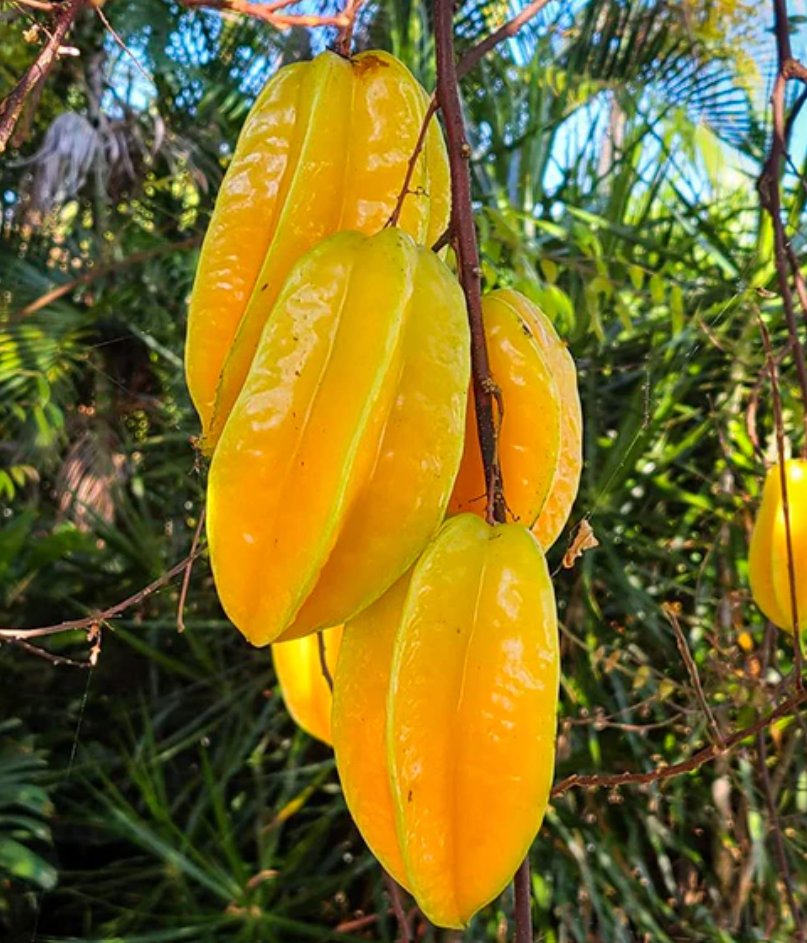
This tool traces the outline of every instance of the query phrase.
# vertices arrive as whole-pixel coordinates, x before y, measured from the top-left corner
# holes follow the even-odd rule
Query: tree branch
[[[334,15],[298,14],[284,14],[277,11],[293,5],[300,0],[277,0],[273,3],[264,4],[250,0],[178,0],[182,5],[189,8],[204,8],[243,15],[265,22],[282,31],[295,27],[322,27],[331,26],[343,29],[351,25],[352,19],[344,11]]]
[[[781,491],[782,495],[782,510],[784,518],[790,603],[793,621],[795,681],[797,690],[801,690],[803,683],[800,626],[796,585],[796,573],[786,461],[784,424],[780,391],[775,360],[769,334],[765,325],[760,316],[759,323],[771,385]]]
[[[458,81],[467,76],[483,57],[503,41],[516,35],[520,29],[540,12],[550,0],[534,0],[517,15],[481,41],[463,56],[457,66],[457,77]],[[387,224],[389,226],[397,225],[405,198],[409,194],[411,181],[417,161],[423,149],[429,124],[440,107],[436,95],[432,95],[415,147],[409,161],[405,178],[394,209]],[[449,241],[446,233],[432,249],[438,253]]]
[[[194,248],[200,244],[201,238],[197,235],[178,242],[163,244],[152,249],[136,252],[116,262],[95,268],[74,279],[57,286],[44,294],[28,305],[12,314],[12,319],[23,318],[31,315],[83,285],[88,284],[108,274],[131,265],[139,264],[166,253]]]
[[[86,4],[88,0],[66,0],[58,6],[56,23],[45,44],[40,51],[36,59],[24,74],[12,91],[0,103],[0,155],[5,151],[19,121],[28,98],[47,77],[58,57],[64,39],[78,15]]]
[[[786,87],[790,78],[805,78],[795,67],[791,49],[787,5],[786,0],[773,0],[774,14],[774,30],[777,44],[778,70],[771,98],[773,113],[773,130],[770,151],[757,184],[762,206],[770,216],[774,232],[774,258],[778,284],[787,323],[789,339],[801,389],[804,410],[805,442],[807,447],[807,366],[803,348],[799,338],[792,292],[788,277],[788,240],[782,218],[782,205],[780,183],[782,164],[787,150],[785,104]]]
[[[458,79],[464,79],[474,67],[493,49],[502,42],[515,36],[523,26],[536,16],[547,4],[550,0],[535,0],[529,3],[514,17],[477,44],[463,56],[458,65],[457,70]]]
[[[502,479],[497,453],[497,432],[493,408],[495,387],[490,371],[482,314],[481,295],[481,271],[473,215],[469,161],[471,150],[467,138],[459,90],[457,68],[454,55],[453,18],[453,0],[435,0],[435,32],[437,67],[437,99],[443,113],[451,175],[452,209],[452,227],[458,259],[459,279],[465,295],[470,326],[473,385],[479,440],[486,481],[488,522],[504,522],[506,518]]]
[[[206,547],[198,547],[195,551],[158,578],[139,591],[120,602],[102,611],[78,620],[71,620],[49,626],[28,629],[12,628],[0,628],[0,640],[18,641],[45,637],[76,630],[92,629],[118,615],[124,611],[137,605],[172,581],[175,577],[184,572],[203,551]]]
[[[323,630],[319,630],[317,634],[318,651],[321,673],[326,682],[331,693],[333,692],[333,678],[327,663],[327,655]]]
[[[365,0],[346,0],[342,13],[347,19],[347,23],[341,27],[334,46],[335,51],[345,58],[349,58],[351,51],[352,39],[356,21],[358,14],[360,8]]]
[[[184,611],[193,567],[197,554],[206,515],[206,508],[203,505],[194,534],[189,555],[189,561],[184,571],[177,608],[177,624],[178,632],[182,634],[185,630]]]
[[[781,876],[784,883],[788,904],[797,933],[797,943],[805,943],[805,929],[801,911],[797,905],[793,889],[793,883],[776,807],[776,802],[767,765],[767,755],[764,732],[757,733],[757,750],[759,771],[766,803],[768,810]]]
[[[671,606],[666,604],[661,607],[664,614],[670,623],[676,636],[676,642],[688,673],[700,707],[707,719],[713,741],[716,745],[721,746],[723,741],[722,735],[714,715],[706,699],[697,669],[676,613]]]
[[[645,785],[670,779],[686,773],[692,772],[722,756],[744,741],[767,729],[780,719],[791,716],[798,716],[799,710],[807,699],[807,692],[803,689],[798,691],[776,708],[768,715],[724,738],[722,746],[712,744],[682,761],[668,766],[661,766],[646,772],[627,771],[615,774],[573,774],[563,779],[552,788],[551,798],[558,798],[573,788],[612,788],[628,785]]]

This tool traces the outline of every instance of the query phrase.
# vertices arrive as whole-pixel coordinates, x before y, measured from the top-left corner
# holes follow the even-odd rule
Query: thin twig
[[[46,307],[50,304],[73,291],[77,288],[90,283],[106,275],[128,266],[142,263],[162,254],[194,248],[200,244],[200,236],[193,236],[181,241],[163,244],[155,248],[134,253],[116,262],[95,268],[74,279],[55,287],[11,315],[12,320],[27,317]]]
[[[769,815],[781,876],[784,883],[788,904],[797,932],[796,940],[800,943],[805,943],[805,928],[801,912],[797,905],[793,889],[792,877],[786,853],[767,764],[767,755],[764,732],[760,731],[757,736],[757,747],[759,771]]]
[[[786,543],[789,591],[791,608],[794,652],[795,682],[797,690],[801,690],[803,685],[803,674],[800,627],[800,619],[798,611],[796,573],[786,462],[784,426],[780,390],[770,337],[762,318],[758,317],[771,384],[779,470]]]
[[[780,182],[783,160],[787,150],[785,105],[787,84],[790,78],[803,78],[794,67],[790,39],[787,5],[786,0],[773,0],[774,16],[774,30],[777,44],[778,70],[771,98],[773,114],[773,130],[769,155],[765,163],[757,184],[761,204],[770,216],[774,233],[774,259],[778,284],[786,319],[790,344],[801,389],[804,410],[805,440],[807,445],[807,365],[802,345],[799,338],[792,291],[788,277],[789,261],[787,251],[788,241],[782,218],[782,204]]]
[[[94,9],[106,29],[126,55],[130,58],[135,67],[151,86],[155,84],[153,76],[145,69],[139,60],[111,24],[109,20],[104,13],[100,5],[95,5]]]
[[[466,298],[471,336],[471,352],[474,396],[479,440],[486,482],[488,523],[504,522],[507,514],[497,453],[497,432],[493,408],[495,385],[490,371],[481,304],[481,272],[472,207],[469,161],[471,150],[468,142],[460,97],[454,49],[452,0],[435,0],[435,31],[437,66],[437,98],[443,113],[451,174],[452,224],[457,254],[460,281]]]
[[[439,253],[442,249],[450,244],[453,238],[453,233],[450,224],[444,231],[431,248],[434,253]]]
[[[477,44],[463,56],[458,65],[457,70],[458,79],[464,79],[480,60],[502,42],[515,36],[523,26],[536,16],[547,4],[550,0],[534,0],[528,4],[514,17]]]
[[[190,560],[184,572],[177,608],[177,626],[179,634],[185,632],[184,612],[193,566],[196,556],[206,515],[206,509],[203,505],[199,518],[192,542],[189,556]]]
[[[628,771],[614,774],[573,774],[560,781],[552,788],[552,798],[558,798],[573,788],[612,788],[627,785],[645,785],[670,779],[696,770],[722,756],[747,739],[768,728],[782,718],[796,715],[802,705],[807,699],[807,692],[803,689],[796,692],[766,716],[724,738],[722,747],[712,744],[682,761],[666,766],[660,766],[645,772]]]
[[[8,0],[13,6],[23,6],[32,9],[45,12],[51,12],[59,6],[59,3],[54,3],[49,0]]]
[[[333,679],[327,663],[327,655],[323,630],[317,631],[318,648],[321,672],[331,692],[333,692]]]
[[[422,121],[420,131],[412,153],[409,159],[404,179],[394,209],[387,222],[386,227],[392,227],[397,226],[405,200],[411,191],[411,183],[416,165],[424,146],[430,123],[438,109],[437,98],[433,95],[429,101],[429,105]]]
[[[547,4],[550,0],[536,0],[526,6],[522,11],[467,52],[460,60],[457,66],[457,75],[458,81],[467,76],[482,58],[502,42],[512,37]],[[406,174],[393,211],[386,226],[397,225],[406,196],[410,193],[411,180],[419,157],[424,146],[429,125],[435,114],[441,108],[436,95],[432,95],[412,154],[409,159]],[[450,240],[450,227],[432,248],[434,252],[439,252]]]
[[[0,102],[0,155],[4,152],[16,128],[28,98],[47,77],[58,57],[64,38],[88,0],[65,0],[58,8],[56,23],[45,44],[40,51],[36,59],[24,74],[12,91]]]
[[[514,878],[514,901],[515,923],[516,928],[515,943],[532,943],[531,883],[529,855],[527,855],[518,869]]]
[[[332,26],[342,29],[349,25],[349,18],[342,12],[335,15],[293,14],[277,13],[278,10],[294,4],[283,1],[265,4],[248,0],[179,0],[182,5],[189,8],[204,8],[244,15],[267,23],[280,30],[287,30],[293,27],[321,27]]]
[[[384,882],[387,888],[390,898],[392,910],[396,918],[399,933],[397,943],[412,943],[413,938],[410,924],[402,903],[401,894],[401,888],[388,872],[382,869]]]
[[[205,547],[198,547],[194,554],[190,554],[161,576],[136,593],[120,602],[102,611],[78,620],[71,620],[49,626],[28,629],[12,628],[0,628],[0,639],[14,640],[40,638],[75,630],[89,629],[106,622],[128,609],[137,605],[170,582],[181,573],[204,551]]]
[[[57,655],[19,638],[3,639],[0,644],[14,645],[20,647],[30,654],[45,660],[56,666],[60,666],[64,665],[84,669],[88,669],[94,666],[94,661],[90,658],[80,661],[69,658],[65,656]]]
[[[352,39],[356,21],[359,10],[365,0],[347,0],[341,14],[348,20],[340,29],[336,40],[334,44],[334,49],[337,53],[345,58],[349,58],[351,51]]]
[[[707,719],[713,741],[716,745],[721,746],[723,742],[723,738],[713,712],[706,699],[702,686],[697,668],[688,646],[687,642],[676,613],[671,606],[664,604],[662,610],[672,627],[676,636],[676,641],[700,706]]]

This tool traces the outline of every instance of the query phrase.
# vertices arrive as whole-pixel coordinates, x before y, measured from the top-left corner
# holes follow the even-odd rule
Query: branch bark
[[[88,0],[65,0],[64,4],[59,6],[55,25],[49,35],[47,41],[40,51],[36,59],[24,74],[12,91],[0,102],[0,155],[5,151],[21,117],[27,100],[48,76],[57,59],[65,37],[81,11],[85,6]]]
[[[65,295],[69,294],[77,288],[90,283],[106,275],[123,268],[142,263],[163,254],[195,248],[202,241],[198,235],[178,242],[167,243],[148,250],[136,252],[120,260],[110,264],[97,267],[76,278],[57,286],[39,297],[28,305],[12,314],[12,320],[27,317],[44,308]]]
[[[466,299],[471,337],[473,387],[479,440],[486,481],[488,522],[504,522],[506,518],[502,478],[497,455],[497,432],[494,411],[495,384],[491,375],[482,316],[481,271],[473,214],[469,162],[471,151],[467,138],[459,90],[457,68],[454,53],[453,18],[453,0],[435,0],[435,29],[437,72],[437,99],[443,114],[451,174],[452,212],[452,229],[459,266],[459,278]]]
[[[762,206],[770,216],[774,232],[774,259],[778,284],[786,319],[790,344],[801,389],[804,411],[805,443],[807,447],[807,365],[803,348],[798,333],[793,295],[788,276],[789,266],[788,247],[789,243],[782,218],[782,204],[780,184],[783,163],[787,152],[787,123],[785,111],[786,88],[789,80],[793,77],[804,81],[807,71],[793,59],[790,41],[787,5],[786,0],[773,0],[774,14],[774,29],[777,47],[778,69],[771,98],[773,113],[773,130],[770,151],[757,184]]]
[[[92,629],[140,603],[184,572],[204,551],[205,547],[197,547],[196,551],[174,566],[161,576],[136,593],[108,608],[81,619],[65,621],[54,625],[30,629],[10,628],[0,628],[0,641],[6,640],[13,641],[40,638],[76,630]]]
[[[764,731],[757,734],[757,745],[758,765],[767,807],[782,880],[784,884],[789,907],[796,930],[796,937],[797,943],[805,943],[805,928],[803,919],[800,909],[797,904],[793,888],[793,883],[776,806],[776,801],[767,765],[767,754]]]
[[[722,756],[744,741],[769,728],[778,720],[791,716],[798,716],[802,705],[807,701],[807,692],[803,688],[792,695],[769,714],[750,725],[724,737],[722,746],[713,744],[701,750],[684,760],[668,766],[661,766],[645,772],[627,771],[615,774],[573,774],[562,780],[553,787],[552,798],[558,798],[573,788],[613,788],[629,785],[645,785],[670,779],[688,772],[692,772]]]
[[[298,0],[276,0],[272,3],[265,4],[248,0],[178,0],[182,5],[189,8],[204,8],[244,15],[265,22],[282,31],[295,27],[322,27],[331,26],[343,29],[351,25],[352,21],[350,15],[344,11],[334,15],[300,14],[289,14],[278,12],[300,1]]]

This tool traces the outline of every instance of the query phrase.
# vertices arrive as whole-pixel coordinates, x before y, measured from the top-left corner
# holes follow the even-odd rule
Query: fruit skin
[[[528,526],[535,524],[545,504],[557,469],[560,454],[562,405],[558,388],[547,356],[527,323],[508,297],[513,292],[497,291],[483,297],[483,317],[491,371],[501,392],[504,409],[499,430],[499,454],[508,507],[516,520]],[[484,473],[477,435],[473,393],[469,390],[469,406],[467,412],[465,450],[449,507],[449,513],[473,512],[484,516],[486,502]]]
[[[387,746],[397,830],[410,885],[424,913],[438,926],[464,927],[475,912],[503,891],[526,854],[543,820],[553,778],[559,674],[559,657],[554,590],[539,541],[522,525],[488,525],[472,515],[460,515],[448,521],[415,567],[395,643],[388,704]]]
[[[548,317],[524,295],[512,289],[500,289],[483,296],[483,311],[493,378],[501,390],[504,409],[499,436],[499,454],[508,509],[514,520],[531,527],[545,551],[558,539],[569,517],[578,490],[582,464],[582,416],[574,361]],[[475,411],[470,406],[467,426],[465,455],[450,504],[450,514],[468,511],[485,516],[485,485],[475,426]]]
[[[409,884],[395,828],[395,818],[386,752],[387,704],[394,643],[410,579],[408,572],[378,600],[345,626],[340,658],[334,680],[332,723],[334,752],[346,803],[370,850],[385,869],[400,884],[409,890]]]
[[[749,556],[749,573],[753,598],[766,617],[779,627],[793,633],[794,621],[792,609],[786,528],[782,499],[781,470],[778,463],[767,472],[762,501],[754,527]],[[792,547],[793,551],[798,622],[801,630],[807,629],[807,460],[792,459],[785,462]]]
[[[488,525],[472,514],[449,519],[408,576],[346,627],[334,688],[333,731],[336,760],[347,803],[368,844],[387,870],[414,895],[427,917],[438,926],[459,928],[503,890],[524,858],[544,816],[554,770],[559,658],[554,591],[541,547],[523,525]]]
[[[255,646],[269,644],[287,631],[313,592],[306,623],[285,638],[342,623],[380,596],[411,564],[442,521],[461,454],[470,354],[463,295],[448,268],[435,255],[392,227],[372,237],[343,232],[324,241],[293,269],[266,327],[249,374],[211,463],[208,491],[208,534],[213,572],[221,602],[230,619]]]
[[[395,205],[428,103],[428,96],[404,65],[389,53],[369,50],[349,60],[328,51],[311,61],[284,66],[267,84],[248,116],[220,191],[202,250],[190,304],[185,371],[190,392],[202,423],[202,449],[210,455],[246,376],[267,315],[294,263],[324,238],[338,231],[357,230],[371,235],[383,228]],[[398,225],[422,244],[431,245],[447,227],[450,201],[448,163],[439,124],[433,120]]]
[[[465,393],[470,367],[469,337],[462,292],[444,264],[430,251],[418,249],[416,271],[403,347],[403,361],[394,402],[386,420],[374,467],[361,493],[344,518],[337,542],[314,586],[283,638],[298,637],[326,624],[346,620],[378,597],[403,571],[409,568],[441,523],[461,458]]]
[[[287,709],[295,723],[311,736],[332,746],[331,719],[332,693],[322,669],[318,635],[313,634],[303,638],[273,645],[271,650],[275,671],[282,696]],[[325,660],[332,678],[338,661],[343,629],[338,626],[323,632]]]

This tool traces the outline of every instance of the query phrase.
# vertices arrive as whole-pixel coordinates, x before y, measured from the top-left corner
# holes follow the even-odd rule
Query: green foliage
[[[47,789],[42,784],[47,762],[42,751],[37,748],[31,735],[24,732],[21,721],[13,719],[0,722],[0,888],[0,929],[13,923],[20,913],[30,913],[23,895],[53,890],[58,880],[58,871],[47,857],[52,840],[50,824],[53,808]]]
[[[646,769],[680,760],[705,744],[708,736],[666,614],[680,620],[719,722],[727,729],[768,710],[792,665],[792,647],[768,629],[747,594],[748,529],[772,443],[772,415],[757,318],[765,319],[779,352],[785,349],[783,317],[774,289],[770,234],[753,192],[767,132],[749,89],[759,16],[744,3],[662,4],[641,0],[552,1],[532,25],[481,63],[464,84],[485,286],[514,285],[543,305],[569,340],[579,366],[586,425],[584,480],[574,518],[589,520],[601,545],[557,578],[565,658],[557,773]],[[120,0],[104,9],[151,82],[89,16],[72,40],[87,54],[51,77],[19,156],[32,157],[56,116],[69,108],[87,117],[107,152],[125,155],[36,215],[37,163],[0,165],[4,225],[0,241],[0,616],[3,625],[43,625],[96,612],[139,590],[187,553],[201,511],[204,483],[190,443],[197,429],[181,376],[185,311],[199,245],[228,156],[255,92],[273,68],[323,47],[317,33],[277,34],[258,24],[153,0]],[[176,583],[104,626],[98,667],[87,673],[0,647],[0,715],[26,718],[0,731],[0,917],[11,940],[40,940],[127,943],[397,939],[380,875],[345,812],[330,753],[294,730],[277,697],[265,652],[248,650],[220,613],[205,558],[194,569],[182,636],[176,632]],[[793,940],[753,743],[735,754],[660,787],[570,793],[556,802],[533,850],[535,917],[543,941]],[[788,861],[797,888],[807,886],[804,726],[798,721],[773,730],[768,752]],[[429,5],[421,0],[381,0],[368,5],[356,41],[391,48],[429,85],[434,81]],[[459,42],[467,49],[516,5],[468,0],[458,10]],[[31,55],[18,18],[0,40],[0,77],[8,84]],[[509,892],[474,920],[466,941],[499,940],[513,906]],[[785,418],[797,450],[802,412],[788,358],[782,360]],[[53,653],[84,657],[90,646],[81,631],[49,641]],[[805,190],[787,177],[791,231],[803,222]],[[107,78],[102,119],[89,91],[98,67]],[[58,286],[60,298],[26,313],[27,307]]]

